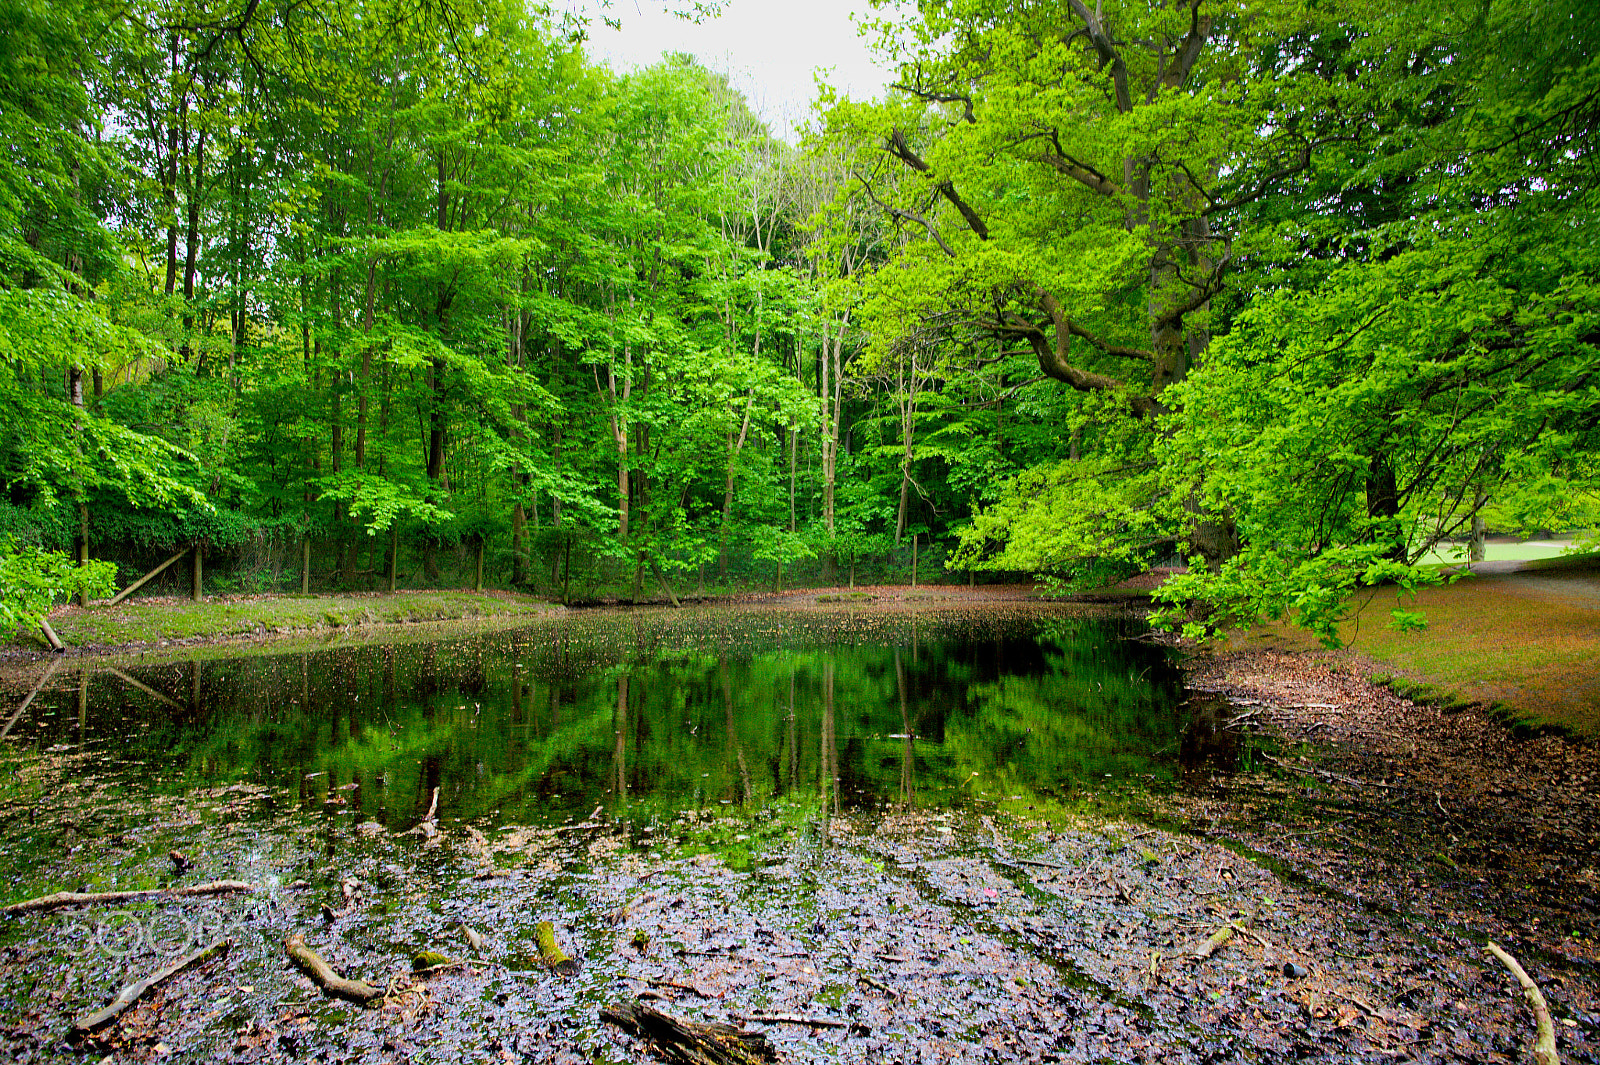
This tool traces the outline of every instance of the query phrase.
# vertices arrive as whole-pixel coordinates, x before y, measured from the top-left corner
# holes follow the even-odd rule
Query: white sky
[[[815,93],[814,70],[831,67],[826,80],[845,94],[858,100],[880,97],[892,71],[878,64],[851,18],[852,9],[869,14],[867,0],[725,0],[721,16],[696,24],[667,14],[669,7],[682,6],[657,0],[615,0],[610,13],[623,23],[620,33],[596,19],[591,22],[587,53],[620,72],[651,65],[666,52],[688,52],[710,69],[726,72],[777,136],[795,140],[794,128],[803,125]]]

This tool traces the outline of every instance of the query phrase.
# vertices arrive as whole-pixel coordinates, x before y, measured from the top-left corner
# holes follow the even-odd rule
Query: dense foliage
[[[1286,612],[1324,633],[1356,581],[1420,579],[1415,565],[1442,541],[1591,523],[1597,322],[1594,132],[1600,117],[1600,15],[1580,0],[1472,6],[1259,0],[1145,2],[929,0],[874,25],[901,78],[881,103],[825,99],[803,150],[774,139],[724,78],[681,56],[621,77],[585,58],[582,26],[512,0],[451,0],[417,7],[380,0],[0,0],[0,395],[1,530],[33,547],[117,556],[130,577],[177,548],[198,542],[240,582],[368,587],[477,581],[563,594],[814,576],[834,580],[885,554],[963,569],[1103,581],[1179,555],[1195,564],[1168,589],[1175,620],[1215,626]]]

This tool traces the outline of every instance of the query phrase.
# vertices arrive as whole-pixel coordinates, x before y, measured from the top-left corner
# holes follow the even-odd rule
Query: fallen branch
[[[869,975],[863,974],[858,974],[856,978],[858,982],[882,992],[892,998],[898,999],[899,995],[888,985]]]
[[[1535,1015],[1537,1036],[1533,1051],[1533,1057],[1536,1065],[1560,1065],[1556,1047],[1553,1024],[1547,1003],[1537,985],[1517,960],[1492,941],[1488,941],[1485,949],[1502,963],[1517,980]]]
[[[192,886],[116,892],[60,892],[0,907],[0,914],[15,914],[39,912],[74,906],[109,904],[160,898],[182,898],[254,891],[255,885],[243,882],[223,880]]]
[[[179,713],[187,713],[189,708],[118,669],[105,667],[104,671],[139,691],[160,702]]]
[[[619,1002],[599,1010],[601,1020],[616,1025],[635,1037],[649,1042],[661,1057],[675,1065],[754,1065],[758,1063],[775,1063],[780,1059],[764,1033],[747,1031],[729,1024],[693,1022],[673,1017],[641,1002]]]
[[[1219,928],[1205,941],[1192,951],[1192,957],[1197,960],[1203,960],[1208,958],[1218,949],[1229,941],[1236,932],[1232,924],[1227,924]]]
[[[743,1014],[729,1013],[731,1018],[742,1023],[746,1022],[795,1025],[814,1028],[837,1029],[849,1029],[865,1033],[868,1029],[858,1022],[850,1022],[818,1017],[780,1014]]]
[[[324,959],[306,945],[303,935],[296,933],[285,939],[286,952],[289,956],[325,994],[355,1002],[361,1005],[370,1005],[384,997],[384,992],[364,982],[345,979],[333,970]]]
[[[688,992],[702,998],[711,999],[718,997],[692,985],[669,980],[652,978],[645,981],[648,986],[655,988],[664,988]]]
[[[578,971],[579,963],[564,952],[556,942],[552,922],[547,920],[536,923],[536,940],[541,957],[547,967],[559,973],[570,974]]]
[[[1289,771],[1315,776],[1331,781],[1361,787],[1373,787],[1390,790],[1405,790],[1403,786],[1363,780],[1309,767],[1300,767],[1273,757],[1263,752],[1257,752],[1262,759]]]
[[[146,978],[126,985],[106,1007],[77,1019],[71,1026],[70,1035],[76,1039],[110,1024],[147,992],[182,972],[213,957],[227,953],[233,944],[232,939],[223,939],[191,954]]]

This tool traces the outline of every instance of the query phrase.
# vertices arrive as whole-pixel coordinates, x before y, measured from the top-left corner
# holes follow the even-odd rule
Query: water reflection
[[[1177,673],[1163,650],[1137,641],[1128,619],[1039,612],[970,615],[784,614],[722,610],[711,614],[591,615],[468,639],[85,671],[65,685],[63,671],[10,719],[11,740],[41,749],[60,743],[95,744],[131,785],[164,791],[245,781],[286,789],[307,806],[402,827],[420,820],[438,787],[441,816],[533,824],[583,816],[600,806],[613,816],[644,820],[689,808],[747,807],[785,796],[819,801],[835,812],[866,805],[945,806],[978,799],[1058,797],[1131,779],[1160,785],[1214,750],[1216,733],[1185,702]]]

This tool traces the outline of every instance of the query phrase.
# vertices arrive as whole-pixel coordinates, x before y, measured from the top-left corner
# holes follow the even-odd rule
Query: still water
[[[494,824],[555,824],[602,809],[612,819],[643,823],[687,809],[746,809],[786,797],[841,810],[897,805],[934,808],[978,801],[1021,803],[1066,799],[1131,783],[1154,788],[1176,780],[1205,746],[1208,730],[1188,703],[1169,651],[1138,640],[1139,623],[1127,617],[1036,608],[971,612],[780,612],[762,608],[586,614],[553,619],[520,629],[425,642],[336,647],[298,653],[62,670],[9,728],[8,740],[24,750],[93,749],[98,773],[115,775],[127,789],[161,795],[248,782],[330,816],[403,827],[418,823],[438,792],[438,817]]]

